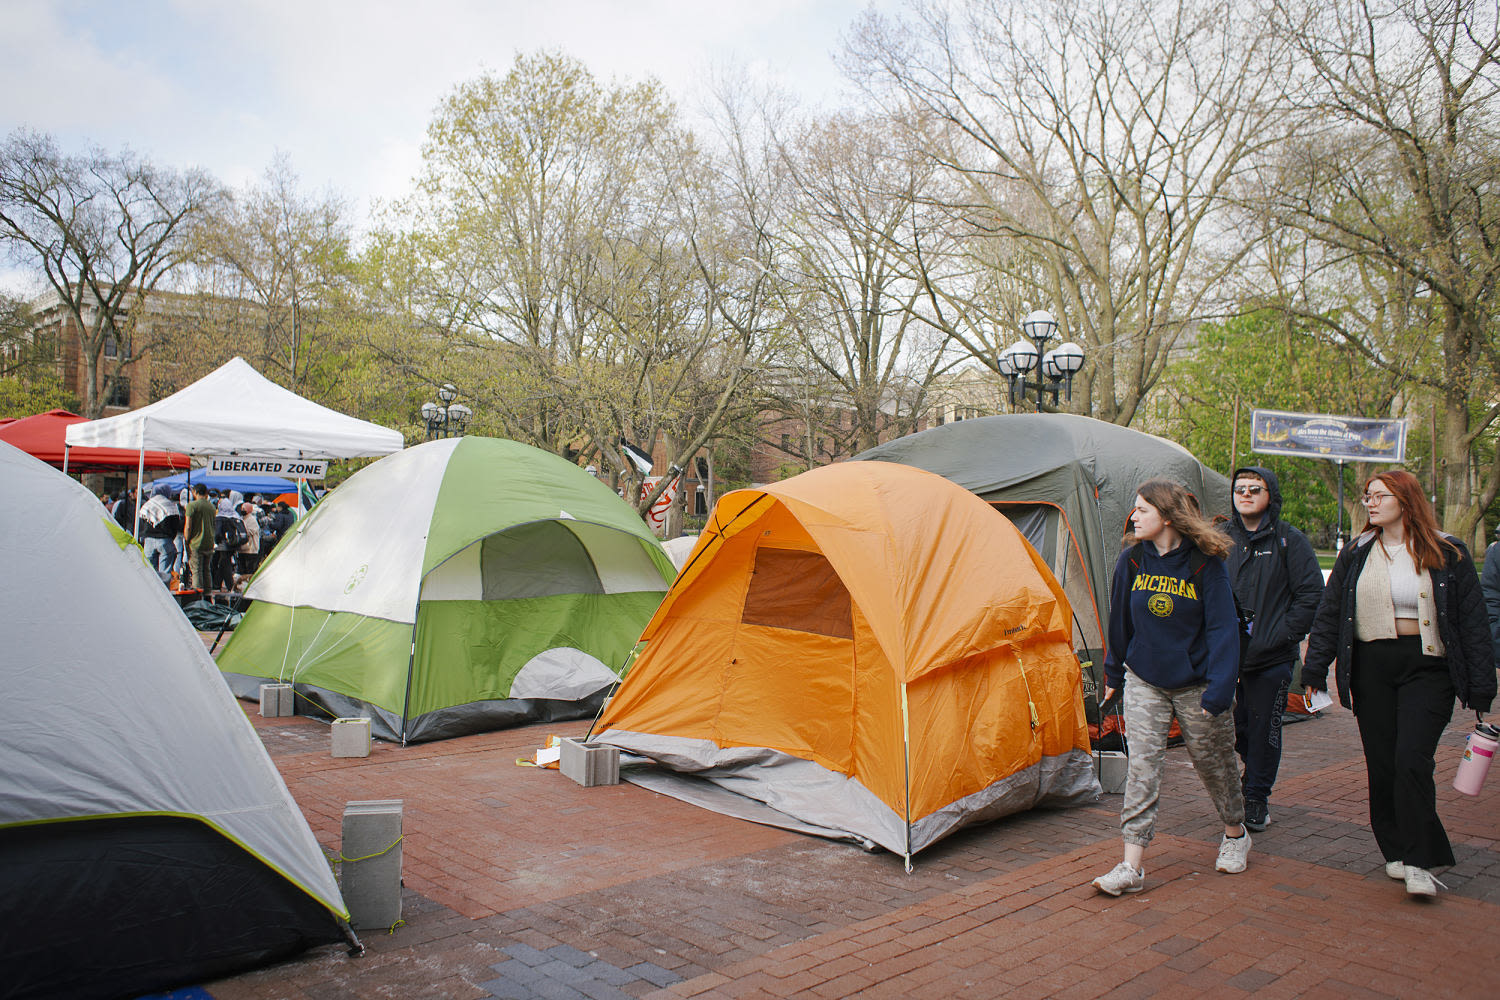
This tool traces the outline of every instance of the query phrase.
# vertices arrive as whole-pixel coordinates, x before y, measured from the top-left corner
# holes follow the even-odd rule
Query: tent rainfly
[[[1056,580],[1012,524],[970,493],[934,475],[891,463],[852,462],[823,467],[760,489],[734,491],[721,499],[679,576],[642,635],[643,650],[597,724],[592,739],[652,759],[665,768],[697,777],[768,807],[750,811],[706,800],[710,807],[780,825],[879,844],[906,858],[961,827],[1035,807],[1095,801],[1099,793],[1085,724],[1079,663],[1070,644],[1070,607]],[[637,774],[630,779],[675,795],[678,788]]]
[[[278,546],[245,591],[254,602],[217,661],[236,693],[251,698],[266,681],[292,682],[301,706],[314,704],[337,716],[369,715],[374,733],[388,740],[422,741],[537,721],[581,718],[596,711],[674,575],[673,564],[639,516],[608,487],[571,462],[517,442],[471,436],[423,443],[363,468],[317,505]]]
[[[313,944],[349,940],[347,912],[322,851],[248,720],[224,684],[199,639],[135,548],[83,486],[8,445],[0,444],[0,597],[7,613],[0,621],[0,686],[0,868],[0,892],[7,910],[0,931],[6,997],[132,996],[216,977],[288,957]]]
[[[1085,682],[1090,715],[1096,712],[1094,695],[1102,678],[1104,623],[1108,618],[1109,584],[1138,484],[1157,475],[1178,481],[1197,497],[1206,514],[1228,512],[1229,481],[1173,441],[1081,415],[1017,413],[955,422],[897,439],[859,454],[856,459],[901,463],[937,473],[992,504],[1016,524],[1062,584],[1076,614],[1075,646],[1086,650],[1093,666]]]

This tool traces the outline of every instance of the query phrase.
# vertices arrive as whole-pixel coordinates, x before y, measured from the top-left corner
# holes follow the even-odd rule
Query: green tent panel
[[[246,591],[255,601],[218,660],[236,694],[253,698],[262,682],[293,682],[301,710],[314,704],[327,715],[368,715],[376,735],[398,741],[427,740],[528,722],[578,718],[593,713],[624,668],[632,648],[675,574],[669,558],[639,516],[610,489],[570,462],[516,442],[467,436],[422,444],[373,464],[330,493],[278,547]]]

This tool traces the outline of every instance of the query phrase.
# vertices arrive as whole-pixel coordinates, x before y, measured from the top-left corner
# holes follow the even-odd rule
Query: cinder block
[[[333,720],[332,727],[332,757],[369,757],[371,748],[371,735],[370,720],[366,718],[341,718]]]
[[[1124,792],[1128,771],[1128,756],[1122,752],[1101,752],[1096,753],[1100,783],[1103,792],[1107,794],[1118,794]]]
[[[619,751],[617,747],[593,744],[565,737],[560,744],[559,767],[563,774],[584,787],[619,784]]]
[[[356,929],[389,928],[401,918],[402,819],[403,800],[348,801],[343,815],[342,841],[341,892],[350,913],[350,924]]]
[[[260,713],[262,717],[288,717],[295,715],[294,692],[293,685],[286,683],[269,683],[260,685]]]

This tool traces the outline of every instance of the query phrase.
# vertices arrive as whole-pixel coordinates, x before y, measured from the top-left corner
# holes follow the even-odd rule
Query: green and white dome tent
[[[520,724],[586,717],[596,711],[675,575],[672,562],[640,517],[606,485],[562,458],[513,441],[472,436],[427,442],[379,460],[334,490],[283,539],[246,589],[254,602],[217,660],[236,695],[255,698],[262,682],[294,683],[300,712],[310,701],[335,717],[369,716],[375,736],[404,742],[437,739]]]

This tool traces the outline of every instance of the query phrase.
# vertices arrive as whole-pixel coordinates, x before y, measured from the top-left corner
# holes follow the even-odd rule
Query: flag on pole
[[[650,454],[637,446],[631,444],[622,437],[620,441],[621,450],[625,456],[637,469],[640,475],[644,477],[650,474],[654,464]]]
[[[310,482],[301,478],[298,482],[298,514],[299,518],[313,508],[318,501]]]

